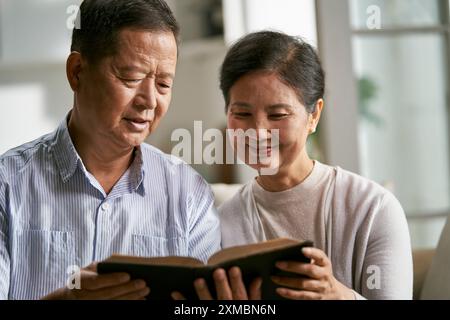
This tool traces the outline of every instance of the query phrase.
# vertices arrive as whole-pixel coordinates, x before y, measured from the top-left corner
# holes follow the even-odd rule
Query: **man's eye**
[[[140,82],[141,81],[143,80],[141,79],[128,79],[122,78],[121,80],[129,84],[135,84]]]
[[[158,84],[163,88],[165,89],[169,89],[172,87],[170,85],[163,83]]]

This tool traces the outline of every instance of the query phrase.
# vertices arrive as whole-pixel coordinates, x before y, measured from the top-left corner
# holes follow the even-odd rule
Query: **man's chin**
[[[131,147],[137,147],[144,143],[145,141],[149,135],[143,135],[129,134],[123,139],[126,144]]]

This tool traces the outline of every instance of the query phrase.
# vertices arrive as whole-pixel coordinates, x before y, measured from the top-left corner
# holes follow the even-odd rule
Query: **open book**
[[[288,275],[275,267],[276,261],[298,261],[308,263],[309,259],[303,256],[301,248],[313,246],[312,241],[299,241],[288,239],[277,239],[270,241],[224,249],[211,256],[206,265],[202,262],[194,258],[182,257],[162,257],[148,258],[114,255],[98,264],[98,273],[125,272],[130,274],[133,279],[144,279],[151,290],[148,299],[171,299],[170,294],[174,291],[179,291],[189,299],[197,299],[193,283],[196,278],[205,278],[213,294],[215,290],[212,275],[213,271],[219,268],[229,269],[235,266],[240,267],[246,286],[257,277],[262,277],[263,281],[262,288],[262,299],[281,299],[275,292],[276,287],[269,278],[274,275]]]

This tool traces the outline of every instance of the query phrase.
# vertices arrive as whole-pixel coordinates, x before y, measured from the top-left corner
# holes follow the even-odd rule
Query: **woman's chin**
[[[264,163],[252,164],[246,163],[246,165],[259,172],[258,173],[261,175],[274,175],[278,173],[279,168],[279,164],[277,163]]]

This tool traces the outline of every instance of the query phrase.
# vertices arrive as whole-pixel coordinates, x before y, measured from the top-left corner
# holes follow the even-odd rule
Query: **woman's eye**
[[[233,114],[238,117],[247,117],[251,116],[251,113],[239,112],[234,112]]]
[[[287,114],[273,114],[269,116],[272,118],[279,119],[280,119],[285,117],[289,115]]]

